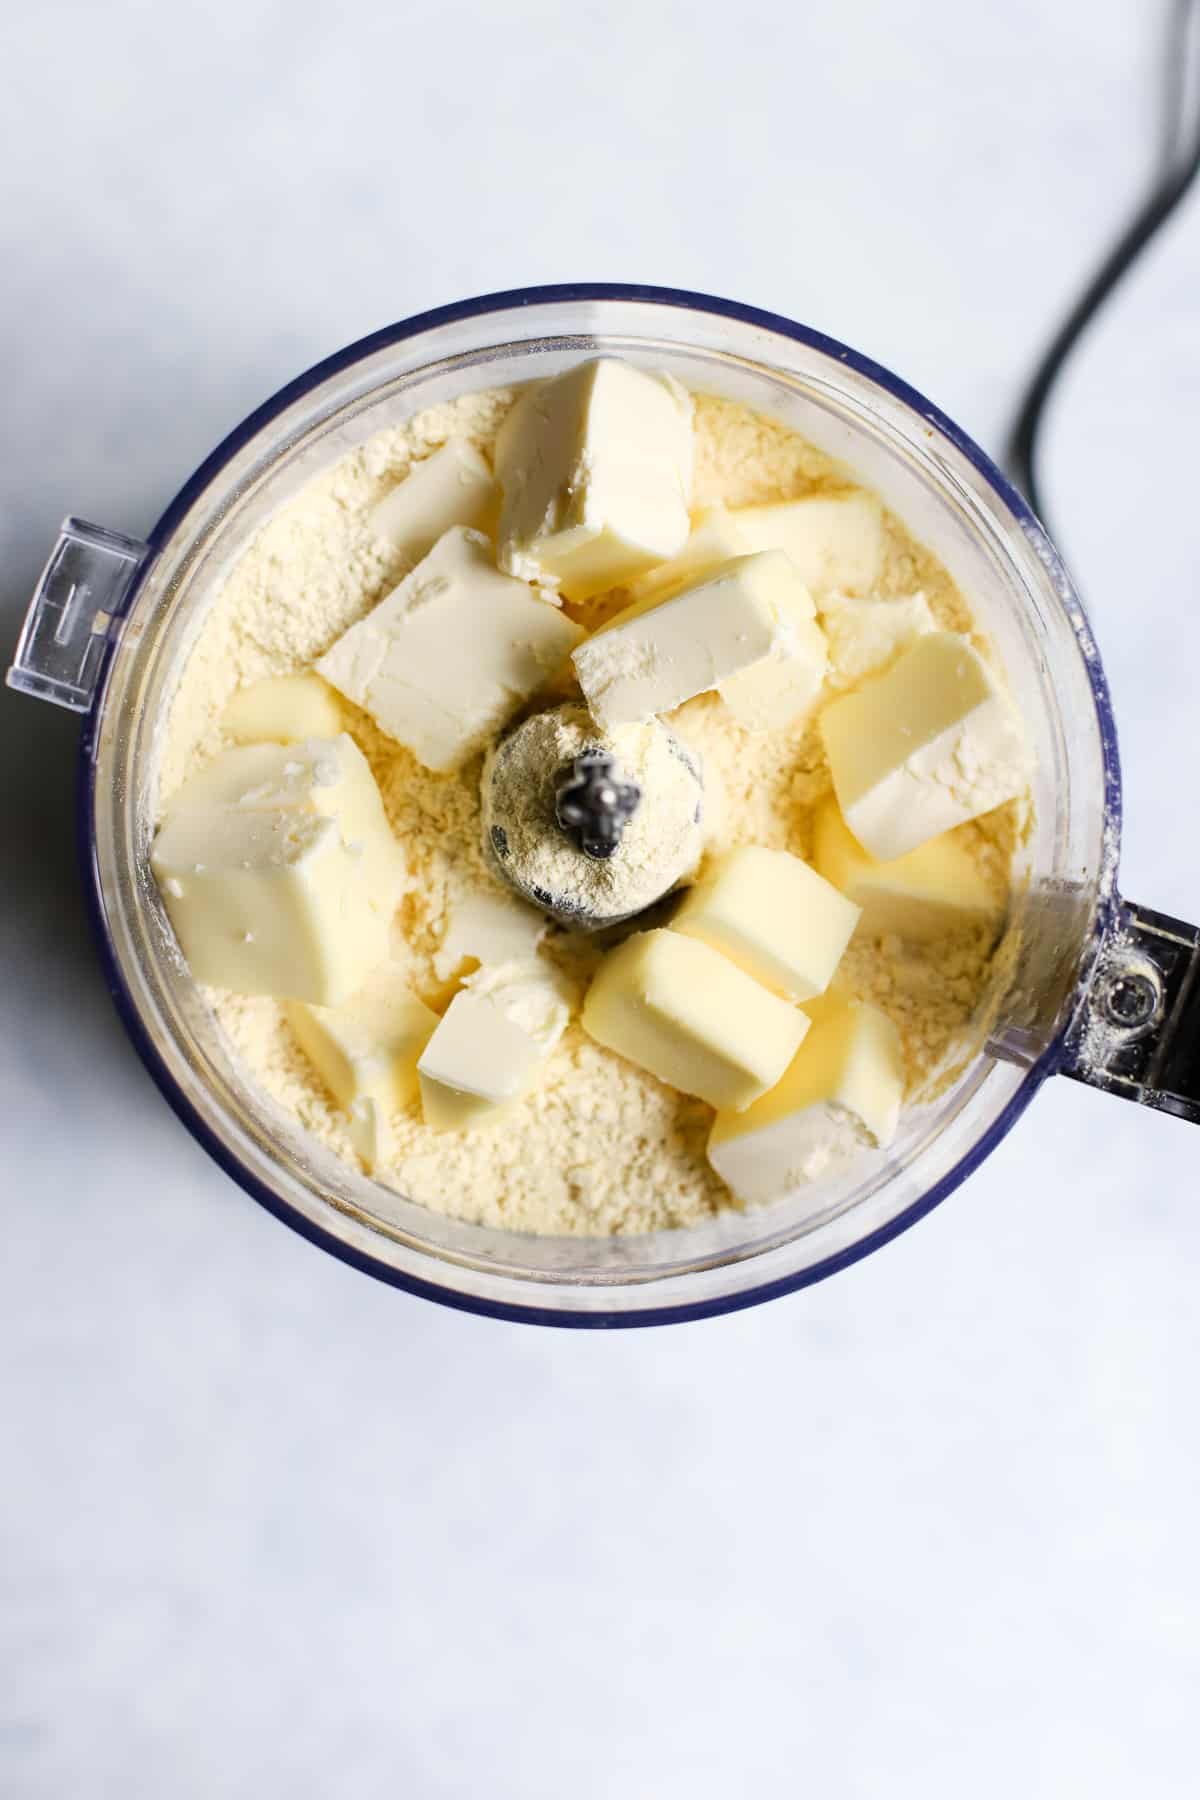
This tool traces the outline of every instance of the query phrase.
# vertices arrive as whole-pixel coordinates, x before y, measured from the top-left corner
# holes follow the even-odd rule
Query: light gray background
[[[1191,1796],[1198,1639],[1200,1133],[1057,1082],[966,1189],[890,1249],[819,1289],[723,1321],[612,1337],[541,1332],[454,1315],[372,1284],[292,1237],[218,1173],[167,1110],[120,1032],[86,941],[71,843],[73,722],[10,694],[1,701],[4,1165],[0,1793],[25,1797],[608,1796]],[[4,648],[65,510],[139,534],[214,441],[275,386],[342,343],[420,308],[486,289],[567,278],[657,281],[737,296],[821,326],[894,366],[995,450],[1032,354],[1153,165],[1164,8],[1112,0],[714,5],[383,4],[51,2],[9,18],[0,160]],[[1195,205],[1163,237],[1074,362],[1049,431],[1047,491],[1094,615],[1120,711],[1127,772],[1126,891],[1185,916],[1200,907],[1196,764],[1200,215]]]

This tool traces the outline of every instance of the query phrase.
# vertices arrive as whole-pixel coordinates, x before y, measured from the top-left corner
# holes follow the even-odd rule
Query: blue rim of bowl
[[[982,449],[924,396],[881,364],[823,334],[770,311],[698,292],[637,284],[587,283],[548,285],[481,295],[426,311],[362,338],[309,368],[255,409],[210,453],[167,506],[146,540],[156,554],[190,506],[231,459],[282,411],[325,381],[374,353],[446,324],[523,307],[596,301],[633,302],[720,316],[783,336],[841,362],[898,399],[946,438],[998,495],[1051,573],[1059,603],[1074,631],[1090,679],[1101,739],[1109,852],[1100,874],[1100,897],[1090,945],[1093,956],[1117,907],[1116,880],[1122,813],[1120,758],[1110,692],[1089,621],[1062,562],[1026,501]],[[857,1242],[801,1271],[727,1295],[690,1303],[625,1311],[570,1311],[469,1295],[388,1266],[309,1221],[247,1170],[212,1131],[179,1089],[139,1016],[116,957],[108,930],[95,851],[95,741],[116,645],[108,650],[92,707],[83,724],[77,786],[77,838],[89,920],[116,1009],[140,1058],[175,1114],[224,1172],[273,1216],[344,1263],[405,1292],[469,1313],[503,1321],[576,1329],[617,1329],[691,1322],[749,1308],[819,1282],[875,1252],[927,1215],[975,1171],[1017,1122],[1045,1080],[1061,1067],[1070,1019],[1028,1072],[1011,1100],[957,1165],[901,1213]],[[154,560],[147,556],[126,597],[130,608]]]

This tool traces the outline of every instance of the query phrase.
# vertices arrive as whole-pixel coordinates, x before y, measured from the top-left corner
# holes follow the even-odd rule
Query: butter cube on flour
[[[825,594],[820,605],[820,620],[828,648],[828,686],[835,690],[847,689],[884,670],[920,636],[938,631],[937,623],[922,593],[894,600],[857,597],[834,592]]]
[[[946,632],[919,637],[887,672],[827,706],[821,717],[821,729],[842,816],[859,843],[880,861],[901,857],[929,840],[1020,795],[1026,785],[1028,765],[1020,720],[985,663],[965,638]]]
[[[349,1118],[352,1140],[368,1168],[374,1168],[387,1152],[389,1114],[407,1105],[417,1095],[417,1062],[438,1022],[437,1016],[412,993],[403,970],[395,964],[385,964],[374,970],[362,988],[342,1005],[327,1008],[290,1000],[284,1009],[295,1036]]]
[[[558,972],[544,965],[515,963],[476,972],[455,996],[420,1057],[418,1071],[425,1122],[434,1130],[466,1130],[496,1124],[534,1085],[570,1019],[570,990]]]
[[[784,851],[749,845],[723,855],[702,881],[688,891],[670,929],[701,940],[734,962],[740,969],[786,1000],[804,1002],[824,992],[834,975],[859,920],[859,908],[800,858]]]
[[[333,738],[343,730],[342,708],[336,694],[320,677],[310,671],[286,676],[267,678],[236,693],[226,707],[221,722],[225,732],[240,743],[291,743],[313,738]]]
[[[487,538],[458,526],[444,534],[427,556],[365,617],[339,638],[318,664],[320,675],[371,715],[383,731],[410,749],[423,765],[438,772],[454,769],[476,752],[537,688],[558,672],[583,632],[551,602],[521,581],[497,572]]]
[[[689,530],[688,508],[693,470],[692,401],[670,377],[644,372],[616,359],[605,358],[580,364],[524,393],[502,425],[496,444],[496,471],[503,493],[498,538],[499,564],[509,573],[533,581],[557,584],[567,598],[578,601],[626,581],[681,550]]]
[[[825,637],[815,618],[815,606],[806,586],[793,581],[776,592],[779,625],[771,651],[765,657],[720,683],[719,692],[728,709],[749,729],[762,731],[788,728],[801,722],[811,711],[823,685],[828,659]]]
[[[831,589],[854,595],[869,592],[877,583],[882,566],[884,550],[883,513],[879,502],[871,495],[855,490],[843,494],[815,495],[796,500],[734,509],[731,517],[752,550],[781,550],[788,555],[800,578],[818,599]]]
[[[588,992],[582,1015],[582,1026],[594,1039],[684,1093],[696,1095],[713,1105],[744,1109],[777,1081],[809,1029],[806,1015],[778,999],[709,945],[673,931],[655,930],[633,936],[606,956]]]
[[[281,748],[273,744],[258,744],[223,753],[190,778],[172,803],[172,809],[214,807],[245,811],[308,810],[336,817],[350,857],[362,861],[368,889],[374,895],[386,896],[385,909],[390,920],[402,874],[402,860],[369,765],[353,739],[345,732],[332,739],[313,739]]]
[[[385,959],[390,925],[401,877],[401,863],[369,767],[349,736],[294,746],[256,745],[227,751],[185,783],[170,803],[153,845],[151,864],[181,946],[197,981],[247,994],[273,994],[333,1006],[356,991],[371,968]]]
[[[532,960],[549,926],[545,916],[498,889],[473,891],[452,905],[442,941],[433,959],[435,973],[441,981],[453,977],[465,961],[473,959],[484,968]]]
[[[719,1110],[708,1142],[708,1161],[739,1199],[748,1204],[767,1202],[830,1171],[857,1148],[889,1145],[897,1129],[904,1087],[903,1055],[898,1032],[887,1016],[868,1004],[829,995],[813,1007],[813,1026],[778,1084],[745,1111]]]
[[[737,556],[749,554],[753,547],[737,526],[732,514],[723,505],[717,504],[703,510],[695,517],[688,537],[679,553],[626,584],[631,603],[644,608],[656,604],[684,586],[690,585],[720,565]]]
[[[771,553],[733,558],[648,609],[636,603],[618,614],[576,648],[572,661],[592,715],[603,728],[642,721],[670,710],[698,694],[727,683],[741,671],[787,649],[794,639],[794,618],[808,597],[785,556]]]
[[[836,800],[831,797],[818,809],[814,829],[813,867],[861,909],[860,930],[867,934],[892,934],[915,941],[926,941],[970,928],[983,927],[998,930],[1003,909],[966,847],[953,835],[940,834],[897,859],[884,862],[874,858],[862,848],[843,821]]]
[[[371,530],[411,563],[418,561],[451,527],[460,526],[486,531],[493,525],[499,495],[491,470],[482,454],[465,439],[455,438],[412,467],[403,480],[376,504],[368,520]]]

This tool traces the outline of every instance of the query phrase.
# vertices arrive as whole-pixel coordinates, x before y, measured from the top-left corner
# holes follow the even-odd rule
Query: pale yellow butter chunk
[[[723,505],[717,504],[703,510],[694,518],[689,536],[678,553],[627,584],[631,604],[644,608],[656,604],[685,585],[689,585],[732,558],[751,553],[752,547],[738,527],[733,517]]]
[[[336,693],[315,673],[305,672],[288,676],[268,678],[236,693],[225,709],[221,722],[224,732],[241,743],[273,742],[287,744],[311,738],[336,737],[343,729],[342,709]]]
[[[877,583],[883,562],[884,538],[882,507],[876,497],[857,490],[835,495],[816,495],[791,501],[735,509],[730,517],[753,550],[782,550],[789,556],[800,578],[819,600],[830,589],[852,594],[869,592]]]
[[[435,973],[441,981],[454,976],[466,960],[473,960],[485,968],[534,959],[538,945],[548,929],[548,921],[541,913],[498,890],[481,890],[467,895],[452,905],[443,938],[433,960]]]
[[[358,865],[348,855],[335,820],[313,814],[197,811],[169,815],[155,842],[152,865],[180,946],[197,982],[246,994],[298,995],[326,1005],[337,1002],[359,986],[370,965],[386,952],[386,924],[376,917]]]
[[[366,616],[334,644],[317,665],[321,676],[372,716],[382,730],[412,751],[425,766],[436,771],[454,770],[482,746],[542,684],[558,672],[583,633],[549,598],[495,568],[491,543],[478,533],[458,526],[445,533],[426,557]]]
[[[605,957],[585,999],[582,1026],[594,1039],[684,1093],[695,1095],[715,1106],[746,1108],[778,1080],[810,1027],[807,1016],[769,992],[709,945],[669,929],[636,934]]]
[[[848,829],[832,796],[817,812],[814,829],[813,867],[861,909],[860,932],[870,935],[890,934],[916,941],[927,941],[970,928],[999,928],[1003,909],[966,847],[953,835],[940,834],[900,858],[885,863],[868,855]]]
[[[227,751],[184,784],[172,800],[155,840],[150,861],[181,947],[197,981],[247,994],[273,994],[331,1006],[348,998],[387,954],[388,935],[403,869],[370,769],[352,739],[343,737],[293,746],[257,745]]]
[[[361,989],[342,1005],[327,1008],[290,1000],[284,1008],[294,1035],[349,1118],[352,1140],[369,1169],[387,1155],[389,1115],[412,1102],[418,1091],[417,1062],[438,1022],[437,1015],[412,993],[403,970],[390,962],[375,969]]]
[[[818,610],[828,649],[827,687],[837,692],[855,686],[868,677],[880,673],[919,637],[939,630],[923,593],[893,600],[864,598],[838,593],[825,594]]]
[[[694,457],[691,397],[668,376],[641,371],[617,359],[605,358],[580,364],[526,391],[503,423],[496,442],[496,472],[503,494],[498,535],[499,567],[526,580],[557,584],[566,598],[577,601],[627,581],[681,550],[687,536]]]
[[[349,855],[362,863],[367,887],[391,920],[402,876],[403,863],[369,764],[348,733],[329,739],[311,739],[282,748],[273,744],[258,744],[223,753],[191,778],[172,803],[172,808],[219,807],[243,811],[308,810],[334,817]]]
[[[1028,779],[1028,760],[1020,720],[985,663],[965,638],[945,632],[919,637],[889,671],[827,706],[819,722],[842,816],[861,845],[881,861],[898,858],[945,831],[985,813],[1022,793]]]
[[[726,853],[687,895],[671,922],[671,930],[696,938],[721,953],[758,982],[786,1000],[803,1002],[823,993],[833,977],[858,923],[860,908],[801,859],[785,851],[749,845]]]
[[[744,726],[757,731],[783,729],[795,726],[809,715],[821,691],[829,658],[824,635],[815,618],[815,606],[807,588],[797,581],[780,586],[776,596],[778,624],[772,649],[765,657],[720,683],[719,690],[723,701]]]
[[[734,558],[650,608],[634,605],[618,614],[579,646],[571,659],[592,715],[603,728],[635,723],[669,711],[698,694],[724,684],[741,671],[783,650],[794,638],[794,616],[807,597],[786,556],[772,553]]]
[[[558,972],[543,965],[511,963],[470,976],[445,1013],[420,1057],[418,1071],[425,1122],[434,1130],[465,1130],[494,1125],[533,1087],[570,1019],[570,990]]]
[[[457,525],[487,532],[494,528],[499,493],[490,468],[482,454],[466,439],[452,439],[428,457],[412,466],[405,478],[376,505],[369,516],[369,529],[412,563],[424,556],[444,533]]]
[[[832,1171],[858,1148],[886,1147],[896,1135],[904,1089],[903,1053],[898,1031],[885,1014],[867,1004],[830,996],[815,1005],[813,1026],[778,1084],[746,1111],[719,1110],[708,1143],[708,1160],[736,1196],[747,1205],[769,1202]]]

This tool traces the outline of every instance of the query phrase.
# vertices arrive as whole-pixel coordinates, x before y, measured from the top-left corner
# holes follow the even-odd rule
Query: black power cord
[[[1009,442],[1007,460],[1010,472],[1043,522],[1046,517],[1037,472],[1038,435],[1048,398],[1073,347],[1101,306],[1200,175],[1200,0],[1173,0],[1169,31],[1163,160],[1155,184],[1144,202],[1094,274],[1052,340],[1028,385]]]

